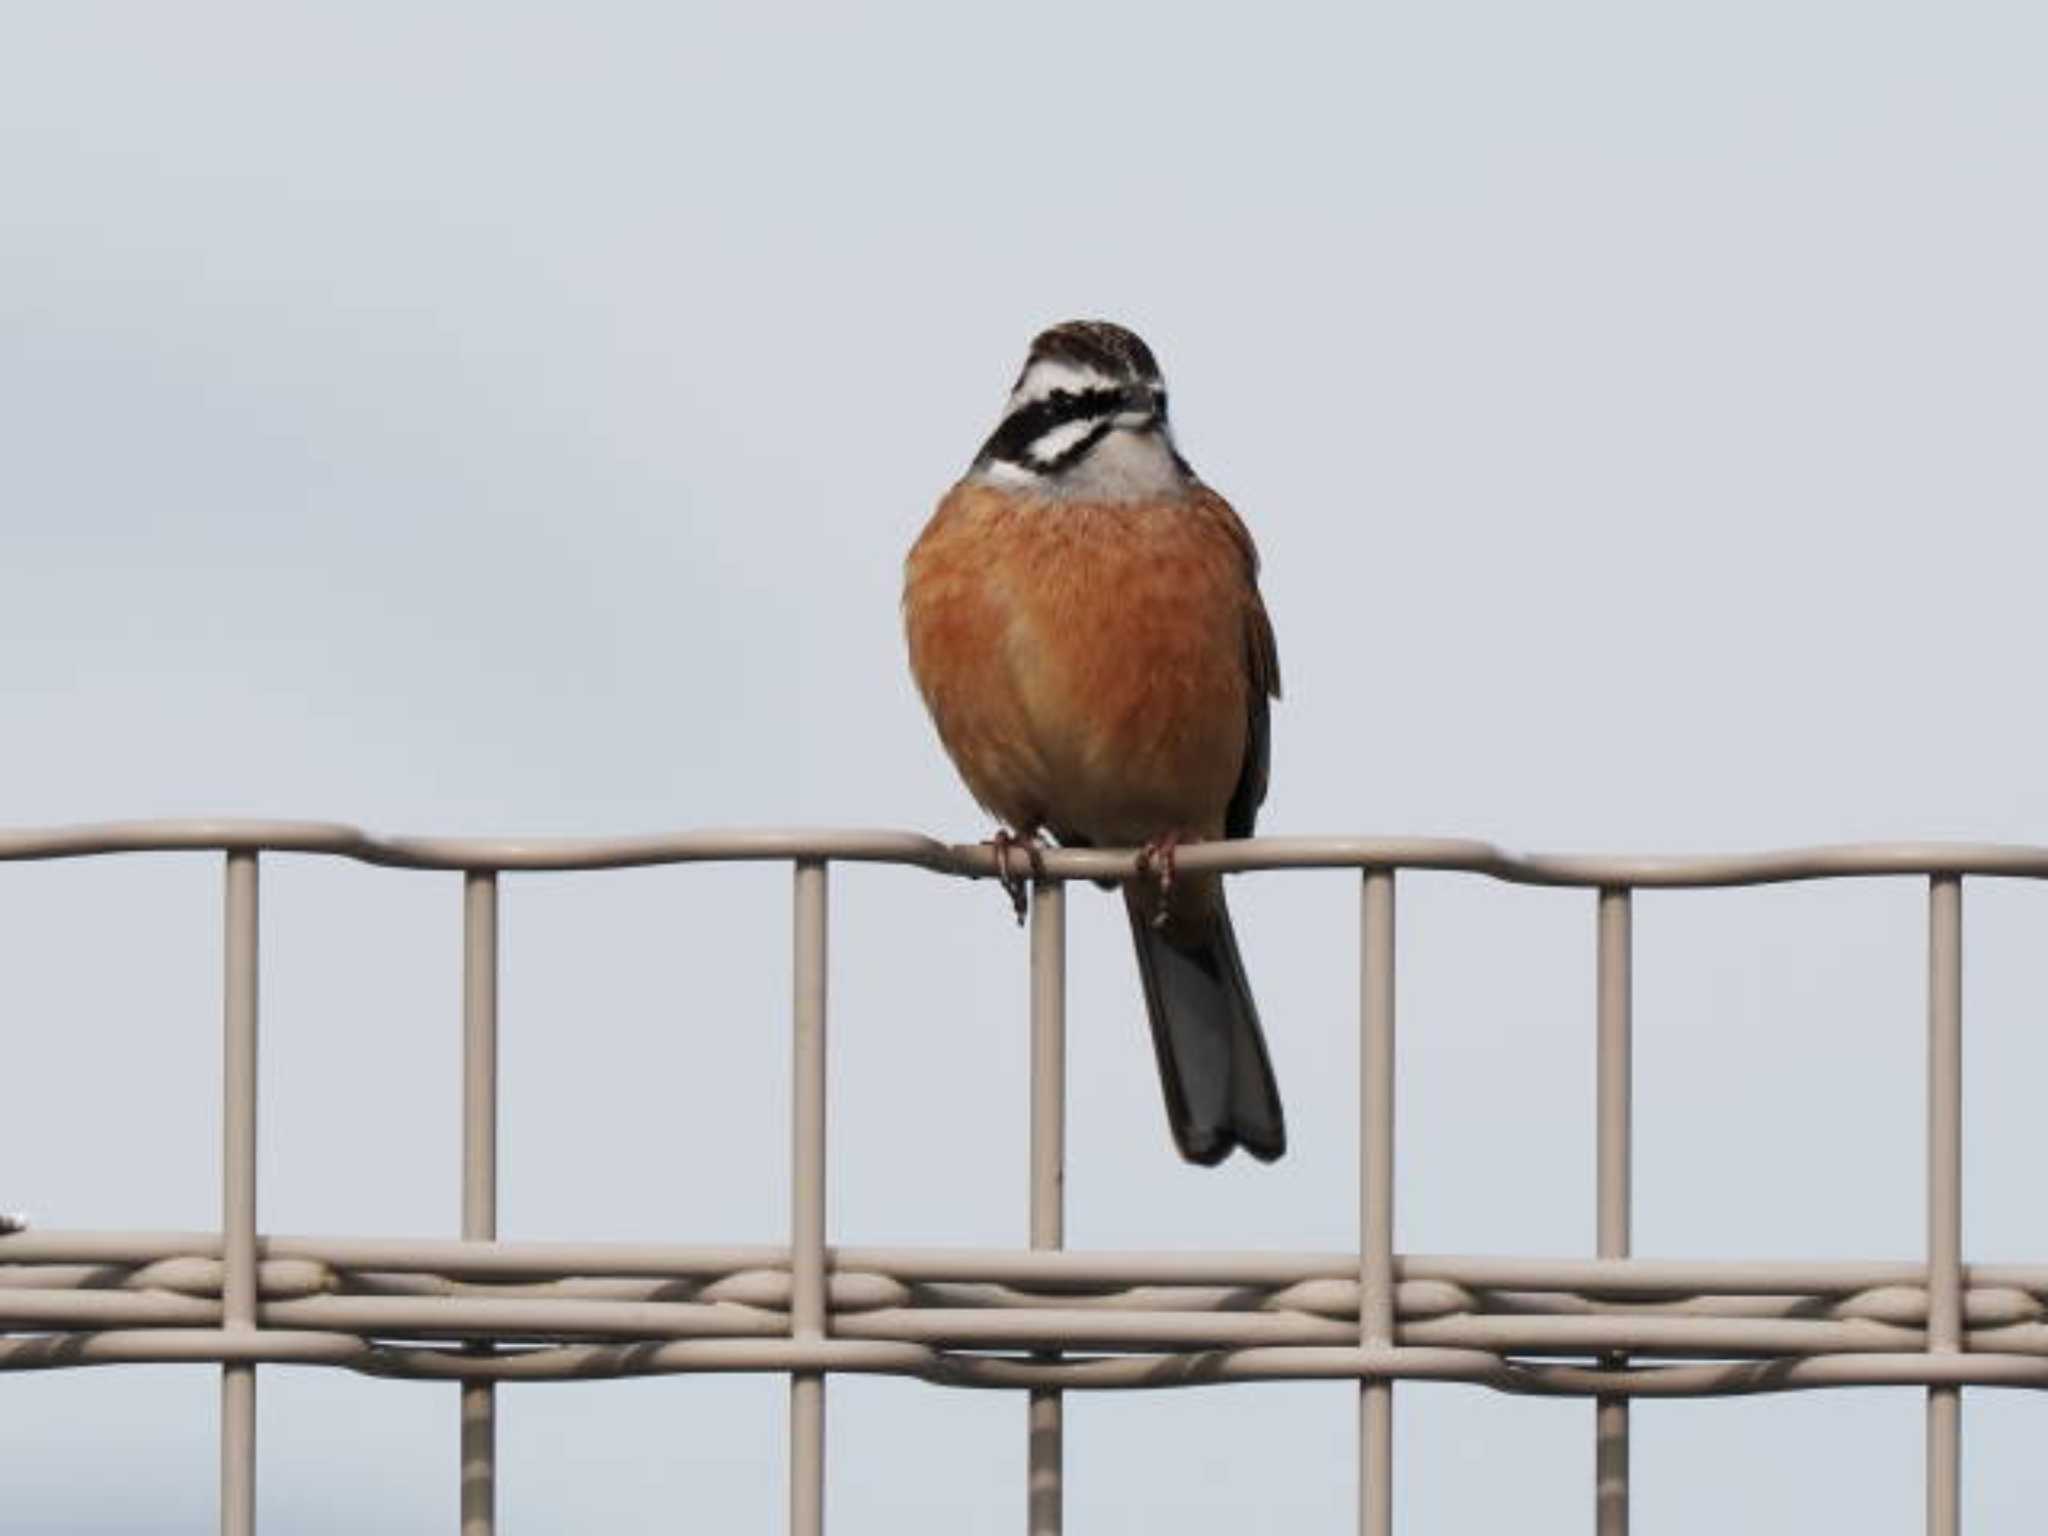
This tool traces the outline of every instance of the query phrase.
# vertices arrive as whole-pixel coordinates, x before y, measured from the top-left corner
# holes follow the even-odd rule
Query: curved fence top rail
[[[682,863],[814,860],[895,864],[969,878],[995,875],[995,857],[988,844],[949,844],[923,834],[882,829],[715,829],[604,838],[385,837],[340,823],[239,819],[117,821],[47,828],[0,829],[0,862],[162,851],[248,851],[332,855],[381,866],[452,871],[584,871]],[[1482,841],[1447,838],[1340,836],[1259,838],[1183,846],[1176,858],[1189,871],[1239,872],[1296,868],[1402,869],[1469,872],[1516,884],[1590,888],[1715,888],[1861,876],[1993,876],[2048,879],[2048,846],[1937,842],[1867,842],[1732,854],[1664,855],[1518,854]],[[1044,872],[1053,879],[1115,879],[1131,874],[1135,853],[1129,850],[1051,849],[1043,857]]]

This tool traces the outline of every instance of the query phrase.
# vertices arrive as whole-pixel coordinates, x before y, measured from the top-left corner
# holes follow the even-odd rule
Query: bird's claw
[[[998,879],[1010,900],[1019,926],[1025,923],[1029,906],[1028,881],[1014,869],[1012,857],[1020,850],[1024,855],[1031,879],[1042,880],[1046,877],[1043,844],[1035,833],[1027,833],[1020,837],[1004,829],[998,829],[989,841],[996,866]]]
[[[1145,843],[1137,855],[1137,871],[1140,878],[1156,880],[1156,905],[1150,921],[1154,929],[1164,928],[1168,920],[1170,899],[1176,876],[1176,859],[1179,835],[1170,832]]]

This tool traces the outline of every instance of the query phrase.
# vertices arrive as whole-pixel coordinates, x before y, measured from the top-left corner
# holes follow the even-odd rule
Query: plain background
[[[0,821],[20,825],[151,815],[284,814],[407,832],[554,834],[753,824],[881,825],[984,836],[906,681],[897,612],[901,554],[987,430],[1032,332],[1076,314],[1133,324],[1165,362],[1183,449],[1256,530],[1286,673],[1265,831],[1449,833],[1540,849],[1682,851],[1902,836],[2048,841],[2048,741],[2038,677],[2048,401],[2048,23],[2037,6],[1737,2],[1711,6],[1463,3],[1367,8],[412,4],[9,7],[0,48]],[[1923,1249],[1924,890],[1894,881],[1642,899],[1637,917],[1637,1251],[1660,1255],[1913,1257]],[[510,879],[505,890],[503,1229],[508,1236],[777,1240],[786,1229],[788,876],[745,867]],[[209,1227],[217,1220],[219,868],[211,858],[0,866],[0,1202],[53,1227]],[[277,858],[264,873],[263,1225],[270,1231],[452,1234],[458,1216],[458,880]],[[1592,1248],[1592,899],[1420,876],[1402,882],[1399,1244],[1404,1250],[1576,1254]],[[857,868],[834,876],[831,1232],[836,1240],[1012,1244],[1024,1238],[1024,944],[990,888]],[[1195,1171],[1171,1156],[1116,905],[1083,888],[1072,905],[1070,1241],[1077,1246],[1342,1247],[1356,1242],[1356,890],[1342,875],[1268,875],[1233,892],[1295,1132],[1284,1164]],[[504,1394],[506,1530],[778,1529],[785,1391],[780,1380],[673,1379]],[[1352,1528],[1355,1392],[1307,1384],[1078,1400],[1070,1410],[1071,1529],[1286,1533]],[[1635,1418],[1640,1530],[1920,1529],[1921,1401],[1904,1390],[1646,1407]],[[202,1532],[214,1516],[214,1374],[158,1368],[0,1378],[0,1530]],[[446,1531],[455,1504],[453,1390],[275,1369],[262,1376],[261,1515],[276,1532]],[[2048,891],[1980,881],[1967,894],[1968,1254],[2039,1260]],[[1010,1531],[1022,1517],[1023,1409],[1017,1400],[860,1379],[832,1386],[830,1515],[837,1531]],[[1454,1388],[1400,1389],[1397,1509],[1405,1530],[1576,1531],[1590,1518],[1591,1409]],[[2048,1501],[2036,1399],[1967,1397],[1966,1514],[1977,1531],[2031,1527]]]

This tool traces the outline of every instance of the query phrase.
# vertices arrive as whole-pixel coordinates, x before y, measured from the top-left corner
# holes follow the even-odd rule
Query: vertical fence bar
[[[258,869],[254,850],[229,851],[226,861],[224,929],[223,1256],[223,1327],[230,1334],[249,1334],[255,1329],[258,1288],[256,1232],[258,1072]],[[220,1526],[223,1536],[252,1536],[255,1529],[256,1384],[254,1363],[229,1363],[222,1367]]]
[[[1042,881],[1034,890],[1031,912],[1031,1131],[1030,1241],[1033,1249],[1058,1249],[1064,1241],[1065,1059],[1065,941],[1064,886]],[[1061,1395],[1057,1389],[1032,1389],[1028,1405],[1027,1525],[1030,1536],[1059,1536],[1063,1528],[1063,1417]]]
[[[1930,886],[1928,1173],[1929,1198],[1928,1348],[1935,1354],[1953,1354],[1962,1348],[1961,1190],[1962,1047],[1961,1034],[1961,880],[1955,875],[1936,875]],[[1927,1527],[1932,1536],[1957,1536],[1960,1520],[1960,1389],[1951,1385],[1929,1388],[1927,1419]]]
[[[1597,985],[1597,1252],[1602,1259],[1627,1257],[1631,1244],[1632,997],[1632,896],[1626,888],[1603,888],[1598,896]],[[1596,1399],[1595,1524],[1596,1536],[1625,1536],[1629,1528],[1630,1463],[1629,1450],[1630,1407],[1627,1397],[1604,1394]],[[1616,1353],[1607,1363],[1625,1365],[1626,1354]]]
[[[1375,869],[1365,872],[1362,913],[1361,1016],[1360,1328],[1362,1348],[1368,1352],[1390,1348],[1394,1344],[1395,1300],[1393,1245],[1395,1066],[1395,887],[1393,870]],[[1392,1536],[1392,1380],[1368,1377],[1360,1383],[1359,1529],[1364,1536]]]
[[[792,1332],[797,1341],[823,1339],[826,1317],[825,1243],[827,870],[823,861],[808,859],[797,862],[794,884],[794,1002],[792,1209]],[[825,1402],[823,1372],[806,1370],[791,1373],[790,1528],[794,1536],[823,1536]]]
[[[462,1237],[471,1240],[491,1240],[497,1232],[498,1011],[498,883],[496,873],[472,870],[464,875],[463,1108]],[[496,1419],[494,1385],[489,1382],[464,1382],[460,1389],[459,1497],[461,1536],[492,1536],[495,1526]]]

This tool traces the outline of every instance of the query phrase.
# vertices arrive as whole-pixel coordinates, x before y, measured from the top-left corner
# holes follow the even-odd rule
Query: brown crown
[[[1157,384],[1161,377],[1157,361],[1147,344],[1133,332],[1109,321],[1068,321],[1045,330],[1034,339],[1024,369],[1039,361],[1051,360],[1088,368],[1113,379]]]

